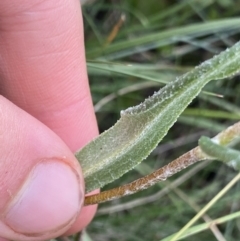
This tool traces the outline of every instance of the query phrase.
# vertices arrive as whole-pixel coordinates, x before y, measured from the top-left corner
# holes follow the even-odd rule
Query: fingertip
[[[50,238],[61,235],[64,232],[74,223],[82,206],[84,195],[84,181],[79,164],[69,148],[65,144],[58,136],[40,122],[4,98],[0,96],[0,113],[2,113],[0,121],[0,138],[1,140],[0,153],[2,161],[0,172],[1,179],[0,186],[0,211],[1,215],[0,222],[0,234],[2,237],[16,240],[41,240]]]
[[[98,207],[98,205],[89,205],[91,206],[86,206],[82,208],[75,222],[74,223],[66,233],[63,234],[66,236],[71,235],[82,230],[88,226],[90,222],[91,222],[95,215]],[[98,191],[100,190],[95,190],[90,193],[87,195],[92,195],[100,192]]]
[[[14,231],[20,234],[36,236],[40,236],[44,233],[50,233],[70,225],[74,221],[82,206],[84,195],[82,186],[79,185],[80,179],[78,173],[68,165],[67,165],[61,160],[54,158],[49,159],[51,160],[44,160],[34,166],[18,192],[9,203],[4,215],[4,222]]]
[[[10,240],[0,237],[0,241],[8,241]]]

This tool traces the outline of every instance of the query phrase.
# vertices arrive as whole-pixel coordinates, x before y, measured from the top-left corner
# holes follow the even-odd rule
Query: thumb
[[[0,97],[0,160],[0,237],[9,239],[20,240],[44,240],[61,235],[71,226],[77,217],[82,205],[84,196],[83,180],[80,168],[77,160],[61,139],[49,129],[40,122],[1,96]]]

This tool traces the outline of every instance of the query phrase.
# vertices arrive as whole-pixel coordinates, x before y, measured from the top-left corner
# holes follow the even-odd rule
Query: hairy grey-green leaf
[[[176,121],[179,116],[193,99],[210,80],[225,78],[231,76],[240,70],[240,43],[234,44],[234,46],[202,64],[186,74],[178,78],[174,81],[170,83],[150,97],[138,106],[128,108],[127,110],[121,112],[121,117],[115,125],[87,145],[75,155],[80,162],[83,170],[86,186],[86,192],[99,188],[112,181],[118,178],[133,168],[149,155],[166,134],[171,127]]]
[[[225,163],[229,166],[233,167],[235,170],[240,171],[240,151],[232,149],[231,148],[220,145],[209,138],[204,136],[202,136],[199,140],[199,145],[204,153]]]

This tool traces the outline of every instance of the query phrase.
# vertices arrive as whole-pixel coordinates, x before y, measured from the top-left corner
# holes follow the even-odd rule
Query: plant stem
[[[179,172],[189,166],[201,160],[211,160],[216,159],[207,155],[202,151],[200,147],[196,147],[173,161],[167,165],[157,170],[150,174],[136,180],[130,183],[110,190],[104,191],[98,194],[87,196],[84,203],[85,206],[90,205],[96,204],[108,201],[119,198],[124,196],[133,194],[137,192],[148,188],[161,181],[163,181],[175,174]],[[223,131],[212,139],[222,145],[227,145],[235,143],[240,137],[240,122],[237,123]]]

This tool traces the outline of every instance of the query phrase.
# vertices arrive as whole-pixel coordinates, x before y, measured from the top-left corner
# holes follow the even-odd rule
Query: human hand
[[[96,136],[98,132],[87,79],[83,37],[83,30],[80,4],[80,0],[7,0],[0,0],[0,72],[1,76],[0,89],[0,138],[1,142],[0,151],[0,211],[1,215],[0,224],[0,241],[12,239],[17,240],[44,240],[64,234],[70,234],[82,229],[90,222],[96,211],[96,206],[82,207],[84,196],[84,184],[80,166],[72,153],[79,149]]]

